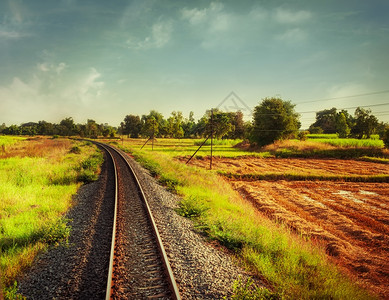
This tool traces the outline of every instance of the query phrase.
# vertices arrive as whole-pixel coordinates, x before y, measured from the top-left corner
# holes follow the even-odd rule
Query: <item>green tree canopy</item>
[[[252,135],[251,133],[251,140],[261,146],[273,143],[274,141],[286,138],[296,134],[301,125],[299,121],[299,114],[295,112],[294,108],[295,106],[289,101],[285,101],[280,98],[266,98],[254,109]]]
[[[371,114],[371,110],[358,107],[355,111],[355,124],[351,131],[352,135],[353,135],[361,139],[362,137],[370,138],[371,135],[374,134],[377,128],[379,123],[377,118],[373,115]]]
[[[337,109],[335,108],[330,108],[332,109],[327,109],[320,111],[316,112],[316,121],[310,126],[310,130],[311,128],[320,127],[323,131],[323,133],[336,133],[337,131],[336,121],[337,117]]]
[[[136,115],[127,115],[124,120],[123,124],[123,134],[126,134],[132,138],[138,138],[142,128],[142,125],[140,117]]]

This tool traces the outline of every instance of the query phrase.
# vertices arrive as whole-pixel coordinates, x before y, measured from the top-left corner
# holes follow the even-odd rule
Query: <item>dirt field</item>
[[[358,281],[385,299],[389,294],[389,183],[361,183],[318,181],[252,181],[230,180],[231,184],[246,200],[251,202],[259,211],[272,219],[277,220],[286,224],[300,234],[308,236],[324,247],[329,257],[353,276],[357,277]],[[389,174],[389,169],[387,165],[359,161],[345,160],[285,159],[260,159],[256,158],[232,159],[215,159],[214,169],[240,174],[255,173],[282,173],[327,174],[368,175]],[[192,164],[209,168],[209,162],[205,160],[195,160]]]
[[[368,175],[389,174],[389,165],[376,163],[352,160],[331,159],[297,159],[291,158],[287,159],[273,158],[268,158],[264,159],[258,158],[240,158],[236,159],[232,158],[215,158],[213,160],[213,169],[238,174],[260,174],[275,173],[279,174],[286,173],[295,173],[309,175]],[[195,159],[190,162],[190,164],[207,168],[209,168],[209,159]]]

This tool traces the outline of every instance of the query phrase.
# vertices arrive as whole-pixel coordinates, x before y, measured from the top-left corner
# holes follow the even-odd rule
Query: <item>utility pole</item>
[[[122,140],[122,145],[123,147],[124,138],[123,134],[124,136],[123,128],[123,124],[121,124],[121,128]]]
[[[157,124],[153,123],[153,127],[152,140],[152,150],[153,152],[154,142],[155,129],[155,125]]]
[[[213,152],[213,109],[211,109],[211,149],[210,164],[210,170],[212,170],[212,166]]]

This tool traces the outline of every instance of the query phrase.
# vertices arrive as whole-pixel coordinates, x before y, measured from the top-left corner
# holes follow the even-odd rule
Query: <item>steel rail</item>
[[[111,251],[110,262],[106,294],[106,300],[112,299],[111,298],[112,276],[113,272],[114,248],[115,243],[114,238],[116,235],[116,225],[117,205],[118,185],[116,165],[112,155],[110,151],[114,151],[124,160],[134,179],[140,195],[143,202],[145,206],[148,218],[152,226],[152,228],[163,263],[168,282],[171,290],[173,299],[181,300],[178,287],[172,270],[161,238],[155,221],[146,197],[139,180],[134,170],[126,158],[126,154],[122,151],[111,146],[100,142],[94,142],[104,148],[108,152],[114,163],[115,173],[115,191],[116,189],[115,198],[115,209],[114,224],[114,228]]]
[[[109,150],[104,144],[100,143],[95,143],[97,144],[101,147],[105,149],[111,159],[113,163],[115,178],[115,199],[113,224],[112,237],[110,255],[109,263],[108,276],[106,290],[106,298],[104,299],[109,300],[111,297],[112,285],[113,269],[114,259],[114,255],[116,236],[117,211],[118,205],[118,174],[115,161],[113,157],[113,156]]]

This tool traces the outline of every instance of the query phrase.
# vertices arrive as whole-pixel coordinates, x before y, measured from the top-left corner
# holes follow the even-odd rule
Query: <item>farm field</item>
[[[267,158],[265,159],[249,157],[240,157],[239,159],[214,157],[213,160],[213,169],[221,171],[236,174],[292,174],[329,176],[334,175],[389,175],[389,166],[385,164],[373,163],[362,161],[338,159],[311,159],[283,158]],[[190,162],[194,166],[209,167],[209,159],[205,160],[201,159],[195,159]]]
[[[0,282],[5,289],[5,298],[14,298],[16,279],[31,265],[37,254],[51,246],[61,242],[65,242],[70,232],[68,221],[63,217],[65,213],[72,204],[72,198],[82,183],[92,181],[97,178],[102,159],[102,155],[95,146],[88,142],[83,142],[66,139],[54,139],[43,137],[21,138],[0,136],[0,192]]]
[[[251,203],[259,212],[273,220],[284,224],[301,235],[307,237],[324,248],[329,258],[369,289],[383,296],[389,294],[389,263],[387,259],[389,252],[389,183],[326,181],[294,181],[278,180],[274,181],[258,180],[240,180],[238,175],[238,179],[228,179],[233,188],[245,199]],[[315,159],[284,159],[268,158],[264,159],[244,157],[239,159],[223,158],[213,158],[213,169],[223,172],[242,175],[249,174],[292,174],[309,175],[334,176],[340,175],[359,176],[389,175],[389,165],[355,160]],[[191,164],[200,167],[209,168],[209,160],[201,159],[194,159]]]

